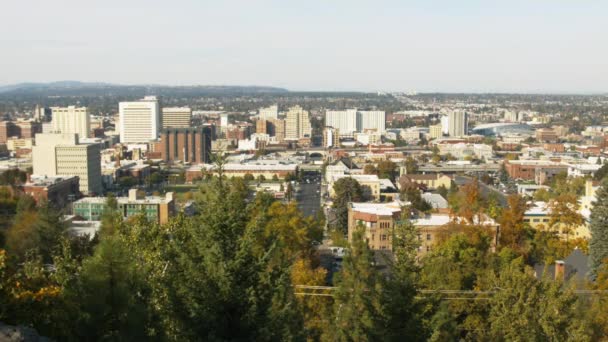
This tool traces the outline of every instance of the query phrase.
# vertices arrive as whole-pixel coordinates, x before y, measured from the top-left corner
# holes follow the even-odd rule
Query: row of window
[[[533,224],[534,223],[545,222],[545,223],[551,221],[548,218],[544,218],[544,220],[543,218],[541,222],[541,219],[532,219]],[[530,223],[531,222],[530,219],[524,219],[523,221],[526,223]]]

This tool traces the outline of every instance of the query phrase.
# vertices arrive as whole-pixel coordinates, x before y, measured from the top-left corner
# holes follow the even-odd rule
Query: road
[[[307,183],[304,179],[304,181],[298,185],[298,190],[296,194],[296,200],[298,203],[298,208],[303,212],[305,216],[316,216],[320,209],[320,180],[309,178],[311,183]]]
[[[481,194],[486,197],[492,192],[498,194],[498,199],[502,207],[507,207],[507,199],[506,195],[499,190],[493,187],[487,185],[479,180],[480,190]],[[455,183],[460,186],[469,183],[473,178],[469,177],[458,175],[457,174],[454,178]]]

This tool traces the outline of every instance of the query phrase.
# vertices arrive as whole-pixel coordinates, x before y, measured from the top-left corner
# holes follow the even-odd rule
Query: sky
[[[573,93],[608,93],[608,1],[574,0],[427,0],[423,1],[393,0],[360,1],[356,0],[261,0],[3,0],[0,12],[0,85],[24,82],[44,82],[66,80],[128,84],[205,85],[258,85],[284,87],[291,90],[461,92]]]

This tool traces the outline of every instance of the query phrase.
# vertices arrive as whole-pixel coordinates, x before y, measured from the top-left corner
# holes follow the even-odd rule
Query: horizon
[[[308,2],[287,5],[277,1],[267,0],[254,2],[239,0],[223,3],[182,0],[170,3],[136,0],[125,2],[110,0],[103,3],[84,3],[74,0],[63,0],[58,4],[40,0],[26,3],[8,3],[0,18],[7,27],[20,28],[0,32],[0,49],[6,66],[0,84],[35,83],[66,79],[127,85],[158,84],[173,86],[200,85],[255,85],[285,88],[292,91],[357,92],[480,93],[529,94],[602,94],[608,92],[604,80],[608,78],[608,47],[601,43],[608,32],[608,25],[601,16],[608,11],[608,4],[595,1],[575,2],[541,0],[534,2],[519,0],[501,4],[472,0],[455,3],[445,0],[434,0],[426,2],[385,0],[372,3],[365,1]]]

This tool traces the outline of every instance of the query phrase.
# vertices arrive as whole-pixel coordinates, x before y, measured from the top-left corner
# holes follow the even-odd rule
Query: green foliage
[[[359,202],[364,199],[362,188],[358,181],[350,177],[344,177],[335,182],[333,186],[333,189],[335,193],[335,197],[332,206],[336,220],[332,224],[336,229],[346,234],[348,227],[348,206],[350,202]]]
[[[27,179],[27,172],[17,169],[8,169],[0,174],[0,185],[17,185],[25,183]]]
[[[591,234],[591,239],[589,243],[589,255],[591,271],[595,275],[602,264],[602,263],[608,256],[608,182],[603,182],[602,186],[596,191],[596,201],[591,211],[589,227]]]
[[[336,288],[334,299],[334,317],[331,328],[327,333],[326,339],[334,341],[373,341],[381,339],[381,304],[379,300],[382,289],[378,275],[372,266],[373,256],[366,243],[363,236],[363,230],[359,228],[353,235],[350,248],[342,263],[342,269],[336,276]]]
[[[419,167],[417,161],[410,156],[409,155],[406,159],[405,163],[406,171],[407,174],[413,174],[417,172]]]

